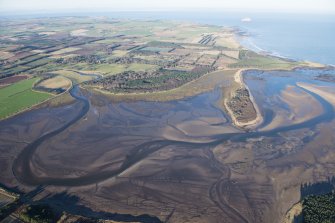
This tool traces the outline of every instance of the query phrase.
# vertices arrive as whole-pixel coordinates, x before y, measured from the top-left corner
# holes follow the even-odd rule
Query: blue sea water
[[[250,23],[243,25],[251,34],[250,38],[246,39],[244,45],[252,48],[256,46],[262,50],[269,51],[274,54],[299,60],[307,60],[326,64],[335,65],[335,16],[328,16],[294,15],[276,15],[278,16],[258,17],[256,15]]]
[[[114,18],[147,19],[162,19],[194,22],[215,25],[238,27],[249,34],[249,38],[243,38],[241,41],[244,46],[253,50],[260,51],[265,51],[273,55],[299,60],[306,60],[331,65],[335,65],[335,15],[307,14],[268,13],[232,12],[220,11],[210,12],[206,11],[170,12],[166,11],[164,12],[86,12],[75,13],[71,12],[65,13],[56,13],[55,15],[61,16],[66,15],[102,15]],[[248,16],[252,21],[247,23],[240,20]],[[39,14],[29,16],[43,16]],[[50,16],[50,14],[45,14],[44,16]]]

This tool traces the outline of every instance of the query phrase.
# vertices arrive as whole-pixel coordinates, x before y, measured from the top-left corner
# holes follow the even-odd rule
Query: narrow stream
[[[91,173],[80,177],[62,178],[57,178],[41,176],[36,175],[32,170],[30,163],[35,152],[42,143],[54,137],[70,127],[84,117],[90,109],[90,103],[88,97],[82,95],[78,85],[75,85],[70,91],[71,96],[81,103],[82,107],[76,116],[72,120],[56,130],[46,133],[25,147],[15,160],[12,168],[15,176],[21,183],[29,185],[48,185],[71,186],[76,186],[87,185],[103,181],[107,179],[118,175],[150,154],[165,147],[173,145],[173,146],[191,149],[195,149],[207,147],[213,147],[228,140],[239,142],[244,141],[250,138],[255,138],[263,136],[272,136],[278,133],[304,128],[310,128],[322,122],[326,122],[332,120],[334,117],[334,111],[332,105],[315,93],[302,89],[316,99],[322,106],[324,112],[320,115],[298,124],[294,124],[280,127],[267,131],[257,131],[238,133],[227,133],[214,135],[212,136],[213,142],[190,142],[162,139],[164,140],[155,140],[144,143],[137,146],[133,149],[133,153],[128,155],[124,162],[118,169],[111,171],[103,171]],[[210,102],[214,105],[217,99],[216,97],[208,97],[207,99],[215,98],[216,99]],[[270,120],[265,120],[265,122],[270,122]]]

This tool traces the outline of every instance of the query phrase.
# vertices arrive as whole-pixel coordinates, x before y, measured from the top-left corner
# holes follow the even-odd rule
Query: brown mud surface
[[[242,131],[233,126],[229,117],[217,105],[224,95],[219,87],[214,90],[197,96],[169,102],[114,102],[107,96],[93,94],[88,91],[76,89],[70,93],[76,98],[76,102],[65,106],[53,107],[45,107],[27,112],[7,120],[2,121],[0,127],[0,157],[1,171],[0,182],[10,187],[16,187],[27,192],[42,184],[44,189],[37,198],[63,202],[63,206],[71,211],[81,205],[100,213],[108,212],[137,215],[146,214],[157,216],[162,222],[223,222],[267,222],[281,222],[289,208],[300,199],[300,183],[321,181],[334,174],[335,142],[334,104],[329,98],[329,89],[301,88],[308,96],[300,97],[300,91],[286,102],[292,105],[295,99],[310,101],[311,96],[322,112],[313,113],[296,123],[285,122],[281,125],[264,130]],[[258,103],[263,99],[252,86],[260,86],[268,80],[258,78],[249,86]],[[279,91],[269,98],[274,113],[281,108],[282,103],[275,103],[283,94]],[[271,125],[274,118],[265,116],[263,127]],[[75,205],[67,200],[67,196],[77,198]],[[50,195],[62,195],[51,200]],[[261,106],[260,110],[264,113],[265,107]],[[287,94],[293,94],[290,88]]]

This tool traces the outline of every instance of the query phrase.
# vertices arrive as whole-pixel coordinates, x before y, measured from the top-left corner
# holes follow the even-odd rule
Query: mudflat
[[[80,198],[79,204],[84,204],[91,208],[111,212],[154,215],[163,221],[167,218],[177,222],[184,220],[196,222],[206,221],[219,222],[223,217],[231,222],[266,222],[274,216],[278,219],[283,219],[290,206],[299,200],[300,183],[323,179],[334,171],[330,158],[335,155],[331,145],[334,141],[333,130],[329,131],[333,123],[333,105],[325,95],[309,89],[304,91],[321,106],[321,112],[295,123],[282,124],[273,128],[249,132],[242,131],[234,127],[225,113],[215,104],[223,98],[220,88],[194,97],[168,102],[113,102],[106,96],[91,94],[77,89],[71,93],[78,98],[76,103],[62,107],[51,107],[29,112],[1,122],[1,141],[3,170],[2,181],[8,185],[17,186],[24,190],[40,185],[45,185],[44,191],[39,195],[42,199],[49,193],[57,194],[65,192]],[[246,83],[250,80],[263,82],[277,76],[276,73],[262,73],[263,80],[256,74],[248,73]],[[249,89],[256,96],[261,88],[253,89],[254,84],[250,82]],[[274,118],[264,120],[270,127]],[[283,85],[283,94],[291,92]],[[24,132],[26,128],[33,129],[28,134]],[[273,107],[273,112],[280,110]],[[305,98],[298,97],[299,102]],[[262,112],[267,110],[260,106]],[[312,77],[308,82],[313,82]],[[274,99],[273,103],[279,103]],[[57,119],[51,117],[62,117]]]
[[[17,52],[0,75],[15,77],[17,69],[28,70],[47,89],[64,88],[65,92],[27,111],[0,121],[0,181],[6,188],[18,190],[28,202],[34,200],[48,205],[77,219],[83,217],[104,220],[143,222],[223,222],[282,222],[291,207],[302,199],[302,184],[312,185],[326,180],[334,174],[335,144],[334,123],[334,82],[329,78],[335,72],[333,67],[314,68],[303,62],[291,61],[257,53],[244,49],[235,40],[233,30],[220,27],[157,21],[111,21],[99,18],[95,26],[88,28],[82,26],[83,22],[92,23],[92,18],[63,18],[57,21],[57,26],[64,27],[70,20],[74,22],[74,29],[69,31],[69,35],[50,31],[55,22],[43,30],[43,41],[34,43],[38,50],[21,52],[22,48],[17,48]],[[43,48],[49,40],[69,41],[66,46],[60,44],[51,48]],[[36,28],[35,22],[24,23]],[[16,64],[19,57],[25,64]],[[143,32],[145,26],[155,27]],[[30,85],[26,90],[33,91]],[[131,29],[135,24],[138,29]]]

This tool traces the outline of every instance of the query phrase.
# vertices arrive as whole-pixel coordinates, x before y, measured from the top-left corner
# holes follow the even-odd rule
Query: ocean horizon
[[[247,33],[247,37],[239,38],[240,43],[248,49],[269,54],[280,57],[303,61],[310,61],[335,66],[335,15],[289,14],[291,13],[268,13],[262,12],[258,13],[238,12],[222,12],[216,11],[212,12],[200,11],[189,11],[185,12],[181,11],[171,12],[167,11],[161,12],[149,11],[151,12],[137,11],[121,12],[87,12],[73,13],[69,12],[63,13],[43,14],[39,13],[26,15],[3,14],[0,18],[58,16],[107,16],[113,18],[126,19],[151,19],[172,20],[184,22],[192,22],[210,25],[215,25],[233,27],[237,27],[244,32]]]

